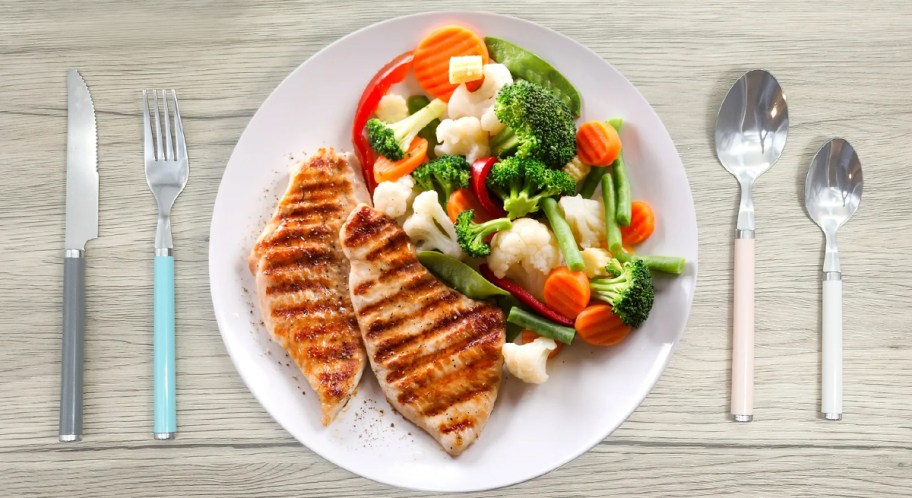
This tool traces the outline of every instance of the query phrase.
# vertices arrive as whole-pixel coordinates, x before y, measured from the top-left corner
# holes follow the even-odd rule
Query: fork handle
[[[174,287],[174,260],[172,255],[156,255],[154,262],[154,336],[153,340],[154,356],[154,438],[162,440],[173,439],[176,433],[175,353],[175,310]]]

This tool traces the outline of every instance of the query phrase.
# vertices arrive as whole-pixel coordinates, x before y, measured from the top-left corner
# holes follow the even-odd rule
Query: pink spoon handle
[[[735,242],[734,267],[734,289],[732,359],[731,412],[734,420],[740,422],[751,422],[753,413],[754,363],[754,270],[755,240],[751,238],[736,238]]]

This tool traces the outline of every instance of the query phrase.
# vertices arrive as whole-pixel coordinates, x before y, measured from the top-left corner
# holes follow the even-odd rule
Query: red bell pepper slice
[[[495,218],[506,217],[507,213],[502,207],[502,203],[496,201],[492,199],[486,185],[486,179],[493,166],[497,161],[496,157],[479,158],[471,165],[471,186],[480,204]]]
[[[376,158],[364,133],[364,128],[371,115],[376,109],[381,99],[389,90],[392,85],[402,82],[405,78],[412,66],[413,58],[413,51],[408,51],[394,58],[376,73],[365,88],[362,94],[356,109],[352,129],[352,143],[362,168],[362,172],[371,195],[376,185],[373,172],[373,166]]]
[[[487,265],[483,264],[479,268],[482,275],[493,284],[509,292],[521,302],[540,315],[556,323],[570,327],[574,327],[574,319],[567,317],[551,308],[539,300],[527,290],[523,288],[517,283],[509,279],[497,277]]]

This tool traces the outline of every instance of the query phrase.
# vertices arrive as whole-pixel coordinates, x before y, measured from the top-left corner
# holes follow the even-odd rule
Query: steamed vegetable
[[[607,250],[602,248],[595,247],[584,249],[581,253],[585,266],[584,272],[590,279],[608,276],[608,272],[606,268],[612,258],[612,254]],[[620,261],[620,254],[624,253],[620,253],[618,258]]]
[[[444,206],[453,191],[469,186],[470,170],[469,163],[461,156],[441,156],[417,168],[412,174],[415,185],[420,191],[437,191],[440,195],[440,201]]]
[[[538,314],[558,324],[569,326],[573,326],[573,319],[565,316],[559,313],[540,301],[534,296],[521,286],[509,279],[497,277],[487,265],[481,265],[480,270],[483,276],[497,286],[511,293],[511,295],[523,305]]]
[[[623,243],[627,245],[635,245],[644,241],[652,234],[655,229],[655,214],[650,204],[644,201],[638,200],[631,203],[631,215],[629,225],[620,228]]]
[[[616,254],[621,251],[622,245],[622,237],[618,226],[616,210],[617,200],[614,182],[611,171],[607,171],[603,174],[601,183],[602,187],[603,205],[605,213],[604,219],[606,224],[606,236],[608,248],[611,252]]]
[[[455,223],[455,228],[459,245],[469,255],[475,257],[481,257],[488,256],[491,252],[491,246],[484,240],[489,236],[500,231],[509,229],[513,223],[507,218],[501,218],[487,221],[480,224],[473,222],[474,215],[474,210],[470,209],[459,214]]]
[[[617,259],[622,262],[627,262],[637,260],[642,261],[650,270],[677,275],[682,273],[686,263],[686,258],[669,256],[645,255],[632,255],[622,251],[617,254]]]
[[[627,168],[623,156],[623,152],[620,153],[612,167],[614,183],[616,191],[616,217],[618,225],[622,226],[626,226],[630,224],[631,210],[631,187],[628,178]],[[622,119],[616,118],[608,121],[608,124],[616,130],[619,135],[622,123]]]
[[[544,291],[544,301],[549,307],[570,318],[575,318],[589,303],[591,292],[589,285],[589,280],[585,273],[571,270],[566,267],[559,267],[552,271],[545,282]]]
[[[414,66],[416,79],[421,87],[429,94],[445,101],[449,99],[451,95],[458,85],[449,82],[449,65],[451,57],[464,56],[480,56],[484,65],[489,61],[488,51],[482,39],[468,28],[456,25],[448,25],[437,29],[428,34],[418,45],[414,52]],[[472,85],[469,89],[476,89],[477,85]]]
[[[600,247],[605,239],[605,213],[601,202],[597,200],[585,199],[581,195],[561,197],[559,204],[574,236],[582,248]]]
[[[552,198],[546,198],[542,200],[542,205],[545,215],[558,242],[559,247],[566,263],[569,268],[574,271],[582,271],[585,267],[575,238],[556,201]]]
[[[374,177],[377,183],[389,181],[396,181],[401,177],[409,174],[422,164],[425,160],[427,156],[427,149],[428,145],[427,141],[419,137],[415,137],[412,141],[405,155],[399,160],[393,161],[385,156],[381,156],[377,158],[374,164]]]
[[[413,212],[403,224],[403,229],[415,245],[418,250],[436,250],[453,257],[460,257],[461,250],[456,239],[455,229],[452,222],[448,217],[439,203],[437,193],[432,191],[426,191],[417,196],[412,205]]]
[[[537,338],[543,337],[531,330],[523,329],[519,335],[519,344],[525,345],[534,342]],[[555,344],[556,348],[549,353],[547,358],[552,359],[558,355],[563,349],[564,343],[556,342],[552,340]]]
[[[471,299],[485,299],[497,296],[509,296],[510,293],[496,286],[487,280],[472,268],[456,258],[434,251],[420,251],[416,254],[420,262],[433,274],[445,284]]]
[[[611,165],[617,158],[620,153],[622,145],[617,131],[612,127],[601,121],[587,121],[578,128],[576,136],[577,154],[582,161],[593,166],[598,166],[602,167]]]
[[[405,98],[397,94],[385,94],[380,100],[374,113],[377,118],[383,121],[390,122],[395,122],[406,118],[410,113]]]
[[[386,181],[378,185],[374,191],[373,196],[373,203],[374,207],[392,218],[397,218],[407,213],[413,192],[414,182],[412,176],[408,175],[404,175],[395,181]]]
[[[473,192],[467,188],[462,188],[453,192],[450,196],[446,204],[445,208],[447,215],[452,222],[455,223],[459,214],[467,210],[473,210],[474,214],[473,221],[480,223],[494,219],[495,217],[485,210],[480,204]]]
[[[534,54],[514,44],[495,37],[485,37],[484,41],[487,46],[491,59],[505,65],[517,79],[521,79],[535,83],[547,89],[566,105],[574,117],[580,115],[581,99],[579,93],[571,83],[558,71],[547,62]]]
[[[616,277],[594,279],[589,282],[593,298],[603,301],[611,305],[614,313],[618,315],[623,323],[635,328],[641,325],[647,318],[654,302],[654,288],[651,274],[645,264],[640,260],[622,263],[616,259],[612,259],[606,269]]]
[[[483,208],[495,217],[503,217],[508,214],[503,210],[502,203],[493,199],[492,198],[486,184],[488,175],[497,161],[497,157],[489,157],[478,159],[472,163],[470,180],[472,189]]]
[[[434,119],[418,132],[418,136],[428,141],[428,157],[432,159],[436,158],[436,154],[435,149],[438,144],[436,136],[436,128],[440,123],[440,119]],[[406,101],[406,105],[408,109],[408,114],[414,114],[428,105],[431,101],[426,95],[412,95]]]
[[[631,331],[631,327],[623,322],[613,311],[611,305],[601,304],[595,304],[585,308],[577,317],[575,323],[575,328],[580,338],[588,344],[599,346],[613,346],[623,341]]]
[[[373,172],[374,156],[368,141],[364,134],[365,125],[376,109],[380,100],[387,93],[391,86],[404,80],[412,66],[413,60],[413,54],[411,50],[394,58],[376,73],[364,89],[357,105],[352,127],[352,142],[357,157],[362,167],[362,173],[369,190],[372,194],[376,183]]]
[[[580,186],[579,193],[584,199],[590,199],[593,195],[598,187],[604,173],[605,172],[603,168],[591,168],[587,175]]]
[[[536,158],[552,168],[561,168],[576,155],[576,129],[572,114],[566,105],[540,86],[521,79],[500,89],[497,95],[494,110],[497,118],[507,127],[492,138],[490,144],[493,154],[503,157],[513,154],[525,158]]]
[[[554,340],[546,337],[540,337],[529,343],[521,345],[512,343],[505,343],[502,348],[504,363],[508,371],[517,378],[527,383],[540,384],[546,381],[549,377],[546,370],[547,361],[551,353],[557,349],[557,345]]]
[[[485,157],[491,155],[488,143],[488,133],[482,128],[480,119],[474,117],[466,116],[455,119],[444,119],[436,129],[436,137],[439,143],[435,150],[436,155],[464,155],[470,163],[481,157]]]
[[[576,333],[574,329],[568,326],[563,326],[528,312],[519,308],[513,308],[508,314],[507,321],[533,331],[542,336],[567,344],[571,344]]]
[[[486,262],[498,277],[508,277],[520,283],[534,295],[541,297],[544,282],[551,270],[560,265],[561,256],[556,238],[546,225],[534,219],[528,218],[514,220],[511,228],[497,233],[491,241],[492,251]]]
[[[467,83],[483,79],[483,67],[484,63],[480,55],[469,55],[467,56],[454,56],[449,59],[448,75],[449,83],[454,84]]]
[[[435,119],[439,119],[446,112],[446,103],[437,98],[424,108],[402,120],[390,124],[374,117],[366,122],[366,128],[370,145],[376,152],[392,161],[398,161],[404,158],[406,151],[421,129]]]
[[[585,180],[591,170],[591,166],[582,162],[577,155],[575,156],[561,169],[579,184]]]
[[[575,190],[575,182],[564,171],[548,169],[544,163],[534,159],[514,157],[504,159],[493,166],[487,180],[487,186],[502,199],[504,208],[511,219],[522,217],[530,213],[540,211],[540,201],[545,198],[561,195],[572,195]]]
[[[480,120],[481,128],[490,134],[499,133],[504,127],[494,113],[494,106],[497,93],[503,86],[514,82],[508,68],[500,64],[486,64],[483,68],[484,80],[480,87],[472,92],[465,85],[460,85],[452,95],[448,103],[448,116],[452,119],[463,117],[474,117]]]

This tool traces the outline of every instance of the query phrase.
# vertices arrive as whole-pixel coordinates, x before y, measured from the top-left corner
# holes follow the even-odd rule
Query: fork
[[[175,359],[174,265],[170,215],[172,206],[187,182],[189,174],[188,156],[176,94],[172,89],[173,127],[165,91],[143,91],[144,146],[146,179],[158,206],[158,216],[155,240],[153,344],[154,356],[154,438],[161,440],[174,439],[176,432]],[[150,102],[154,111],[150,118]],[[159,109],[159,100],[161,100],[161,115]]]

